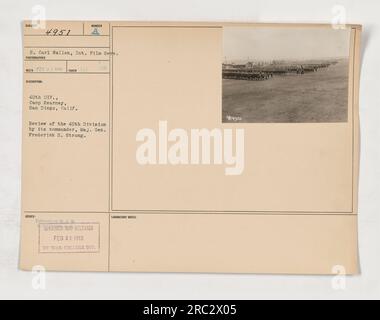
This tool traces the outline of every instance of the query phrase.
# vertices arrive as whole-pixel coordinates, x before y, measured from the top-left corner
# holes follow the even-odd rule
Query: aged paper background
[[[348,117],[347,123],[311,124],[221,124],[221,76],[223,27],[240,26],[231,24],[193,23],[49,22],[43,30],[34,29],[30,22],[24,22],[24,64],[23,213],[21,249],[21,268],[28,270],[39,264],[51,271],[97,271],[319,274],[333,274],[339,265],[349,274],[358,274],[357,229],[358,121],[359,48],[361,30],[360,26],[350,26]],[[175,167],[167,166],[141,167],[135,160],[136,134],[140,128],[152,128],[162,119],[177,128],[244,128],[246,133],[246,168],[242,176],[224,176],[218,166],[195,166]],[[276,28],[332,28],[327,25],[270,25]],[[261,28],[269,26],[245,24],[239,27]]]

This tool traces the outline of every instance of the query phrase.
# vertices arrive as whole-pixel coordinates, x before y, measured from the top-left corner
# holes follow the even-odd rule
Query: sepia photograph
[[[345,29],[302,27],[266,27],[225,27],[224,32],[223,87],[223,96],[222,119],[223,123],[339,123],[348,121],[348,98],[350,36],[351,28]]]

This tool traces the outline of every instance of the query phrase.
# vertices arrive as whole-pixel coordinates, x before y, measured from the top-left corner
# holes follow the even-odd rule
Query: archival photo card
[[[347,30],[335,30],[329,25],[196,22],[66,21],[46,21],[45,27],[36,29],[33,21],[24,21],[23,26],[23,99],[22,188],[20,269],[29,271],[100,272],[182,272],[195,273],[336,275],[337,271],[350,276],[360,272],[358,245],[359,91],[361,25],[349,25]]]
[[[350,36],[351,28],[344,29],[304,27],[285,27],[283,28],[263,26],[259,27],[224,27],[223,88],[223,96],[222,119],[224,123],[339,123],[348,121],[348,100]]]

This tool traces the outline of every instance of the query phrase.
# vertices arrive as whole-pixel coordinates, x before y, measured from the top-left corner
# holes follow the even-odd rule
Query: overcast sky
[[[349,57],[350,35],[350,29],[344,30],[335,30],[332,28],[317,28],[271,27],[226,27],[224,30],[224,57],[227,61],[252,59],[253,60],[295,59],[314,59],[338,57]]]

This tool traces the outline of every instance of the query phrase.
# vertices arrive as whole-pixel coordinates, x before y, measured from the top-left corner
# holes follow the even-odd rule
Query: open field
[[[348,60],[340,60],[338,64],[311,73],[279,75],[265,81],[253,81],[229,79],[223,79],[223,122],[260,123],[291,123],[346,122],[348,113]]]

